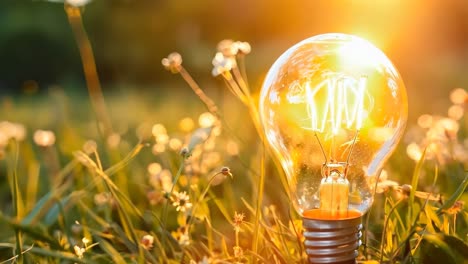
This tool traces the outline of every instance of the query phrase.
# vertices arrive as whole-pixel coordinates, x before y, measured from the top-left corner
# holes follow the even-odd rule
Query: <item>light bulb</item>
[[[260,113],[266,138],[285,171],[289,187],[289,193],[295,207],[303,219],[306,250],[311,263],[335,263],[343,261],[354,262],[360,242],[361,230],[361,217],[372,205],[375,185],[383,165],[395,148],[403,133],[407,118],[407,96],[401,77],[389,59],[377,48],[366,40],[351,35],[341,34],[323,34],[306,39],[290,48],[278,58],[269,71],[262,87],[260,98]]]

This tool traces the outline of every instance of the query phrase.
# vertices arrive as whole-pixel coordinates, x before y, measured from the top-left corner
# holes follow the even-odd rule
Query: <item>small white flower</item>
[[[225,39],[225,40],[220,41],[217,46],[217,49],[223,56],[228,57],[232,57],[238,54],[238,47],[237,42],[233,42],[235,41],[229,39]]]
[[[173,206],[177,208],[175,209],[178,211],[185,212],[186,210],[187,209],[192,207],[192,203],[189,200],[189,196],[185,191],[180,193],[175,191],[174,191],[172,199],[173,201]]]
[[[75,245],[74,248],[75,253],[77,256],[77,257],[81,259],[82,257],[83,259],[84,252],[87,250],[84,248],[80,247],[77,245]]]
[[[141,243],[145,249],[151,249],[153,246],[154,241],[154,237],[150,235],[146,235],[141,239]]]
[[[221,52],[217,52],[213,60],[212,59],[212,63],[214,67],[212,71],[212,75],[215,77],[224,73],[228,72],[237,66],[236,63],[235,59],[232,57],[228,57],[224,56]]]
[[[44,130],[37,130],[34,134],[34,142],[38,145],[42,147],[46,147],[51,146],[55,143],[56,137],[55,139],[55,135],[52,131]]]
[[[182,63],[182,57],[179,53],[175,52],[174,52],[170,54],[169,54],[167,58],[162,59],[161,63],[165,68],[173,73],[177,73],[180,72]]]
[[[237,47],[239,53],[245,54],[245,55],[250,53],[251,51],[251,47],[249,43],[247,42],[236,41],[235,44]]]

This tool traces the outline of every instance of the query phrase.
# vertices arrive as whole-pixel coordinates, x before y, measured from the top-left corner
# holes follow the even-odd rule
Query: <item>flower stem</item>
[[[75,37],[81,58],[85,77],[92,105],[98,121],[103,124],[103,131],[99,130],[106,139],[112,132],[112,125],[109,116],[107,115],[105,103],[101,88],[92,47],[87,34],[84,28],[81,14],[81,10],[77,7],[72,6],[68,4],[65,4],[65,10],[70,24]]]

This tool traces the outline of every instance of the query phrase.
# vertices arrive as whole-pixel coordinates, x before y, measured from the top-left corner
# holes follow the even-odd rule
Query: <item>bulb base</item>
[[[358,255],[357,249],[361,245],[362,229],[361,217],[346,219],[333,220],[313,219],[303,217],[303,222],[305,242],[304,242],[309,263],[313,264],[317,263],[354,264]]]

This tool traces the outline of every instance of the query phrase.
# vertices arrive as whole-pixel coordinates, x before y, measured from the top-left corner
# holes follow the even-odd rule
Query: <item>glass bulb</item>
[[[367,41],[354,36],[343,34],[324,34],[309,38],[295,45],[282,54],[269,70],[261,91],[260,102],[260,113],[266,137],[285,171],[290,189],[290,195],[297,210],[304,218],[330,220],[357,218],[364,214],[371,206],[376,181],[383,165],[395,148],[402,135],[407,119],[407,99],[405,87],[399,74],[389,59],[377,48]]]

